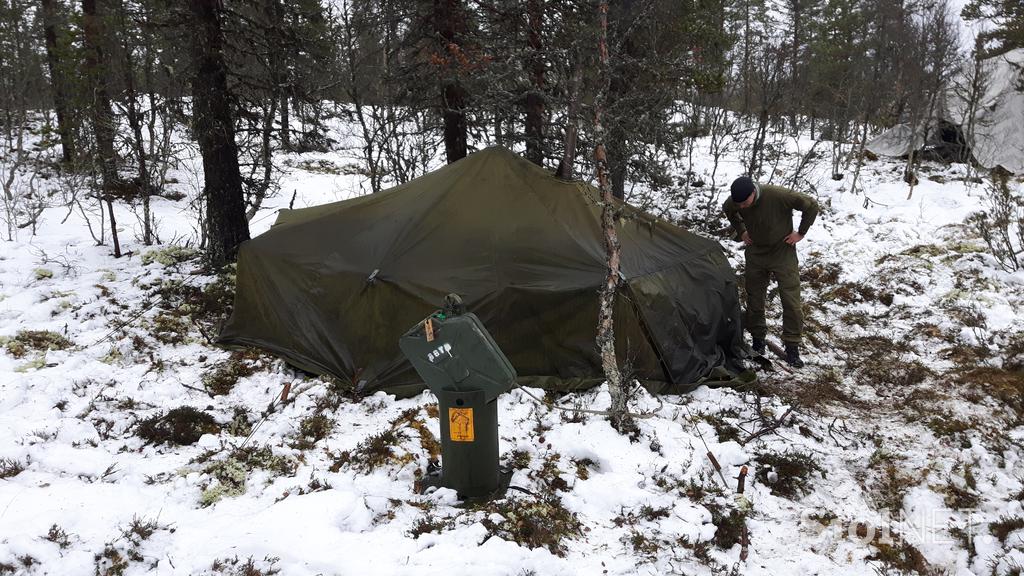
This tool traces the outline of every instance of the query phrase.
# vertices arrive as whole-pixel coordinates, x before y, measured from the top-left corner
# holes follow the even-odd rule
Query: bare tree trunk
[[[578,135],[578,120],[582,79],[582,67],[577,61],[574,65],[569,88],[570,92],[567,115],[567,124],[565,130],[563,155],[560,161],[556,175],[563,180],[571,180],[573,176],[573,169],[575,160]]]
[[[531,80],[532,85],[525,102],[526,111],[525,126],[526,158],[539,166],[543,166],[544,158],[544,147],[543,120],[545,106],[543,95],[545,83],[545,72],[541,32],[542,30],[543,0],[527,0],[528,41],[529,55],[527,59],[527,67]]]
[[[42,9],[46,54],[56,113],[58,129],[61,141],[63,162],[70,163],[74,161],[75,153],[73,130],[69,110],[66,89],[67,79],[61,66],[60,49],[58,45],[56,29],[57,23],[57,14],[54,0],[41,0]]]
[[[467,122],[465,114],[466,91],[458,80],[457,61],[443,68],[441,84],[441,107],[444,127],[443,131],[447,163],[452,163],[467,156]],[[457,46],[458,40],[456,32],[458,27],[457,19],[462,17],[461,0],[434,0],[436,33],[442,41],[445,51],[452,45]]]
[[[114,143],[116,130],[115,119],[112,111],[107,84],[107,72],[102,44],[104,33],[100,17],[97,13],[97,0],[81,0],[85,51],[85,69],[92,95],[92,104],[91,108],[97,151],[97,161],[105,194],[114,189],[119,178]]]
[[[281,133],[281,144],[283,149],[287,151],[291,151],[292,147],[290,136],[290,104],[288,90],[282,90],[280,96],[280,111]]]
[[[147,160],[147,152],[142,130],[143,117],[137,101],[138,95],[135,82],[134,73],[135,67],[133,54],[134,50],[125,38],[122,48],[124,52],[125,66],[124,77],[127,100],[126,109],[126,116],[133,135],[133,142],[138,162],[139,192],[143,205],[143,240],[145,245],[152,245],[152,231],[150,209],[150,197],[152,190],[152,185]],[[124,6],[120,6],[121,12],[122,25],[127,29],[127,20]],[[119,251],[115,232],[115,253]],[[115,221],[111,212],[111,222]]]
[[[751,78],[751,38],[752,34],[751,25],[751,11],[750,0],[744,0],[744,29],[742,65],[742,71],[744,91],[743,100],[743,114],[750,114],[750,108],[751,92],[750,88]]]
[[[341,34],[342,50],[347,66],[348,75],[345,93],[352,106],[353,112],[360,128],[362,143],[361,149],[373,194],[381,191],[384,174],[381,173],[379,158],[382,151],[376,146],[381,134],[380,126],[384,121],[376,111],[377,106],[364,102],[358,75],[361,69],[356,38],[357,31],[352,20],[348,3],[343,3],[339,15],[342,26]]]
[[[920,162],[920,156],[914,147],[914,140],[913,136],[916,135],[916,127],[912,130],[911,149],[908,156],[908,160],[905,170],[904,179],[909,185],[907,200],[911,200],[915,187],[919,181],[916,175],[917,169]],[[930,126],[933,116],[937,91],[929,95],[924,116],[922,138],[922,148],[927,146],[930,135]]]
[[[280,106],[280,118],[281,126],[280,139],[283,150],[291,150],[288,86],[289,82],[289,74],[282,30],[283,26],[282,8],[279,0],[265,0],[264,10],[270,23],[271,49],[269,56],[269,64],[274,97],[279,101],[270,109],[275,110]]]
[[[193,19],[194,38],[192,44],[195,75],[192,88],[195,129],[203,160],[205,184],[204,191],[206,202],[206,229],[208,236],[208,260],[211,265],[219,267],[236,259],[239,244],[249,238],[248,224],[245,215],[242,182],[238,162],[238,153],[234,135],[234,126],[227,88],[227,72],[222,53],[223,39],[220,21],[218,0],[189,0],[189,6]]]
[[[106,202],[109,214],[113,245],[114,245],[114,257],[119,258],[122,256],[116,227],[116,223],[112,201],[112,196],[107,195],[103,198]]]
[[[863,166],[865,149],[868,133],[868,113],[865,112],[860,136],[858,146],[858,150],[856,154],[856,164],[851,186],[851,193],[856,194],[857,192],[857,186],[862,166]]]
[[[965,154],[963,160],[966,164],[966,181],[969,186],[974,173],[975,162],[973,156],[974,137],[977,125],[977,117],[980,101],[988,85],[988,80],[981,55],[982,53],[981,42],[977,41],[974,49],[972,66],[969,85],[965,99],[967,103],[967,108],[963,122],[966,127],[964,131],[964,147],[971,151]]]
[[[601,0],[599,4],[599,69],[602,76],[598,96],[595,103],[594,126],[596,145],[594,156],[596,172],[602,200],[602,210],[601,219],[604,236],[608,269],[608,274],[599,294],[599,311],[596,342],[598,346],[611,400],[610,417],[613,427],[620,431],[627,429],[632,424],[626,412],[627,399],[623,389],[622,375],[617,364],[614,331],[614,307],[620,272],[620,245],[615,224],[616,212],[608,171],[608,160],[604,143],[605,131],[603,120],[603,98],[608,85],[608,63],[607,30],[608,0]]]
[[[26,112],[23,107],[17,121],[16,136],[13,144],[8,140],[7,145],[9,164],[0,163],[0,169],[5,169],[7,173],[3,173],[2,185],[4,194],[3,198],[6,216],[7,236],[8,241],[14,241],[13,233],[17,226],[17,216],[19,200],[15,195],[14,188],[18,173],[25,162],[24,139],[24,133],[26,129]]]
[[[767,108],[762,108],[758,118],[758,124],[751,150],[751,155],[747,169],[748,173],[751,177],[756,179],[761,170],[763,159],[763,150],[767,132],[769,117]]]

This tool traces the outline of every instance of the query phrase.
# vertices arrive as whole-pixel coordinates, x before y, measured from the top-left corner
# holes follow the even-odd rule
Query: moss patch
[[[164,266],[171,266],[177,264],[196,258],[199,254],[194,248],[173,245],[165,248],[152,250],[143,253],[141,257],[141,261],[143,265],[148,265],[156,262]]]
[[[175,317],[178,321],[173,327],[175,332],[187,334],[190,326],[194,325],[207,336],[214,334],[221,320],[229,313],[233,304],[235,277],[229,270],[221,274],[213,281],[198,287],[181,280],[165,280],[151,287],[150,297],[158,300],[161,311],[158,316]],[[160,321],[169,325],[170,320],[165,319]]]
[[[544,548],[556,556],[564,556],[566,552],[565,542],[582,534],[582,525],[576,515],[565,508],[558,497],[547,498],[505,499],[489,503],[484,510],[492,514],[497,513],[503,518],[496,522],[488,518],[481,521],[491,535],[510,541],[531,549]]]
[[[452,527],[453,523],[451,517],[438,518],[428,514],[417,519],[408,533],[412,538],[418,538],[424,534],[433,533],[439,533]]]
[[[737,509],[728,509],[724,508],[711,508],[712,522],[716,527],[716,531],[712,541],[720,548],[728,550],[737,544],[741,544],[746,525],[747,513]]]
[[[407,452],[396,450],[409,437],[404,431],[389,429],[377,434],[369,436],[361,442],[351,451],[344,451],[335,457],[330,470],[335,473],[343,468],[349,468],[364,473],[368,473],[381,467],[392,465],[401,467],[413,460],[413,455]]]
[[[335,422],[328,416],[321,414],[317,414],[304,418],[300,421],[296,439],[293,443],[293,447],[303,450],[311,448],[318,442],[328,437],[335,428]]]
[[[253,425],[248,412],[244,407],[237,406],[233,408],[233,415],[231,420],[225,427],[228,433],[234,436],[247,436],[251,433]]]
[[[788,451],[780,454],[768,452],[762,452],[755,455],[755,460],[758,464],[755,475],[758,482],[768,487],[774,495],[789,499],[798,499],[811,491],[813,477],[824,473],[823,469],[810,454],[798,451]]]
[[[211,475],[214,482],[204,489],[200,495],[200,506],[207,507],[226,497],[232,497],[244,494],[246,490],[246,483],[248,476],[248,472],[243,464],[235,459],[229,458],[222,461],[215,462],[206,468],[205,472]]]
[[[211,481],[203,490],[200,496],[200,505],[204,507],[209,506],[226,497],[234,497],[245,493],[248,476],[253,470],[260,469],[267,471],[275,476],[290,475],[294,474],[298,464],[294,459],[284,456],[275,455],[270,446],[250,446],[233,451],[227,458],[210,462],[203,471],[211,476]]]
[[[128,558],[117,548],[109,542],[102,551],[94,556],[94,572],[96,576],[122,576],[130,566]]]
[[[952,437],[963,433],[974,428],[969,422],[956,418],[950,415],[936,416],[927,422],[927,427],[932,430],[935,435],[939,437]]]
[[[250,376],[257,372],[260,367],[261,354],[253,350],[233,352],[228,359],[202,377],[203,386],[212,396],[225,395],[231,392],[240,379]]]
[[[719,442],[735,441],[739,442],[742,436],[742,432],[734,425],[728,422],[725,418],[738,418],[738,412],[734,410],[730,410],[711,414],[701,414],[701,418],[714,428]]]
[[[75,344],[62,335],[51,331],[24,330],[18,332],[13,338],[7,339],[5,347],[10,354],[16,358],[22,358],[31,351],[38,351],[43,352],[51,350],[64,350],[71,347]]]
[[[220,427],[212,415],[188,406],[181,406],[162,414],[158,414],[140,422],[136,430],[136,435],[152,444],[159,445],[163,444],[184,445],[194,444],[202,435],[219,433]]]

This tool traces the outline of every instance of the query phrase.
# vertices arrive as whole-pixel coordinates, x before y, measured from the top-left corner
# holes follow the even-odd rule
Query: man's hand
[[[752,240],[749,234],[750,233],[746,231],[745,230],[741,236],[741,238],[742,242],[746,245],[750,245],[752,244]]]
[[[805,237],[797,232],[792,232],[784,238],[785,242],[790,245],[794,245],[800,241]]]

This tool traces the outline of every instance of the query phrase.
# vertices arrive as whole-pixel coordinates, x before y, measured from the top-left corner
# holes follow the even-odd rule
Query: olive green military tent
[[[503,148],[490,148],[390,190],[335,203],[281,212],[272,229],[240,246],[234,309],[219,338],[223,344],[255,346],[275,353],[301,369],[345,379],[365,393],[381,390],[405,396],[423,389],[418,377],[398,349],[399,336],[438,307],[447,293],[457,293],[484,323],[524,380],[546,388],[575,389],[604,381],[595,342],[599,288],[607,272],[597,190],[583,183],[563,181]],[[718,244],[626,206],[620,226],[622,282],[615,312],[617,350],[635,377],[662,391],[683,391],[717,367],[737,370],[741,354],[740,314],[734,273]]]

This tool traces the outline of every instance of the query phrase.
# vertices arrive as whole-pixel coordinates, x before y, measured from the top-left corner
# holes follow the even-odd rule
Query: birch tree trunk
[[[616,213],[608,171],[608,160],[604,142],[605,136],[603,113],[603,103],[608,84],[607,16],[608,12],[608,0],[602,0],[599,4],[599,92],[595,99],[594,126],[596,145],[594,155],[596,173],[601,194],[602,208],[601,220],[605,243],[608,272],[599,296],[599,311],[596,342],[598,346],[611,400],[610,415],[612,426],[621,432],[630,428],[633,424],[626,413],[627,402],[622,375],[617,363],[615,345],[613,312],[620,273],[620,245],[615,224]]]

